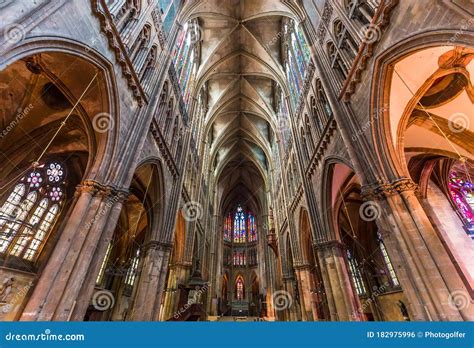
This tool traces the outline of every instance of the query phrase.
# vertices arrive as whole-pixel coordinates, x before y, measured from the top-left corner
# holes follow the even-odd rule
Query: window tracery
[[[58,217],[64,198],[65,171],[62,164],[58,162],[51,161],[46,164],[42,164],[28,171],[24,177],[20,179],[0,209],[0,253],[9,254],[30,261],[34,261],[52,229]]]

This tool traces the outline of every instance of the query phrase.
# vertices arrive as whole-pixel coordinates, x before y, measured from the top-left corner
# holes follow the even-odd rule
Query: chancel
[[[95,0],[41,1],[4,1],[0,8],[0,321],[474,321],[474,87],[473,2],[461,0],[444,1],[390,0]]]

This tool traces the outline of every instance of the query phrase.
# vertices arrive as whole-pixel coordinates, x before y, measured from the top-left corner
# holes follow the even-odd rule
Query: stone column
[[[128,196],[128,192],[122,191],[124,192],[116,192],[110,195],[106,204],[112,206],[108,221],[105,226],[103,233],[97,246],[97,249],[90,264],[89,271],[80,291],[77,298],[76,304],[70,319],[74,321],[82,321],[93,296],[95,284],[108,247],[113,237],[117,222],[123,206],[123,202]]]
[[[178,285],[184,285],[189,275],[193,263],[183,263],[181,264],[176,264],[170,265],[169,277],[166,286],[166,292],[164,302],[163,313],[161,317],[164,320],[171,318],[178,309],[179,301],[179,295],[180,293],[178,289]]]
[[[354,293],[349,274],[346,264],[343,245],[338,241],[335,240],[317,244],[316,249],[323,273],[323,281],[330,311],[331,320],[336,321],[356,321],[361,320],[358,309],[360,306],[359,299]]]
[[[363,188],[363,195],[372,205],[379,217],[378,222],[387,251],[397,273],[400,283],[409,302],[408,308],[414,320],[474,320],[474,306],[459,309],[453,304],[451,296],[460,292],[464,293],[469,299],[469,293],[459,275],[440,238],[437,234],[416,195],[417,185],[409,179],[403,178],[387,184]]]
[[[78,197],[68,220],[65,224],[57,244],[24,310],[20,320],[25,321],[32,321],[69,320],[73,317],[78,320],[84,317],[86,307],[82,302],[78,302],[83,287],[92,292],[95,278],[89,276],[90,268],[97,253],[97,247],[107,226],[115,226],[121,207],[120,198],[114,204],[110,198],[118,192],[115,188],[103,185],[94,181],[87,180],[78,186],[76,193]],[[79,305],[79,310],[74,310]]]
[[[296,275],[298,280],[300,292],[300,297],[301,307],[303,314],[303,320],[308,321],[313,321],[318,318],[316,305],[313,298],[314,284],[313,276],[311,272],[311,265],[307,264],[295,266]]]
[[[137,286],[137,292],[133,304],[130,319],[134,321],[155,321],[159,319],[161,300],[167,273],[169,260],[171,253],[172,245],[170,244],[157,241],[149,241],[143,247],[144,253],[144,257]]]
[[[283,283],[286,294],[282,292],[278,294],[273,296],[273,305],[276,312],[283,311],[286,320],[293,321],[298,321],[302,319],[298,310],[297,296],[295,293],[295,285],[296,279],[292,276],[287,275],[283,277]],[[277,319],[281,316],[277,314]]]

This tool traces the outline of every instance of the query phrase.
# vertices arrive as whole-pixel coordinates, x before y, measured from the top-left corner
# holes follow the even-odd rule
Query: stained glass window
[[[96,282],[97,285],[101,285],[104,278],[106,267],[108,263],[112,249],[112,242],[109,242],[104,259],[103,259]]]
[[[233,239],[234,243],[245,243],[246,241],[246,232],[245,219],[245,215],[241,207],[239,206],[235,215],[234,220],[234,224]]]
[[[358,295],[362,295],[366,293],[366,289],[359,268],[357,260],[354,258],[349,250],[347,250],[347,259],[350,271],[351,276],[357,293]]]
[[[379,245],[380,250],[382,254],[384,261],[385,264],[389,274],[390,279],[392,283],[392,285],[396,287],[400,285],[394,269],[385,247],[384,243],[379,232],[377,234],[377,238]]]
[[[245,250],[234,250],[233,259],[233,265],[236,266],[245,266],[247,262],[246,258],[246,254]]]
[[[140,249],[137,249],[134,256],[133,257],[130,262],[130,264],[126,274],[125,280],[125,284],[130,287],[134,286],[137,275],[139,262],[140,260]]]
[[[232,217],[230,214],[225,218],[224,223],[224,241],[229,242],[231,242],[232,224]]]
[[[200,35],[199,31],[199,27],[196,23],[188,22],[184,26],[177,39],[173,60],[178,80],[185,105],[189,105],[188,104],[197,67],[195,59],[195,44],[199,39]]]
[[[284,31],[287,42],[283,44],[286,46],[285,63],[285,69],[290,95],[291,107],[296,108],[297,104],[303,85],[306,74],[308,63],[310,59],[310,52],[303,35],[293,20],[293,25],[290,27],[285,24]]]
[[[470,177],[461,172],[453,171],[450,174],[449,182],[448,184],[451,196],[460,214],[467,229],[473,237],[474,235],[474,196],[473,191],[474,185]]]
[[[294,23],[294,30],[296,34],[296,36],[298,40],[299,46],[301,50],[306,64],[309,62],[310,58],[310,51],[305,39],[303,33],[298,27],[295,21]]]
[[[30,170],[26,174],[14,188],[0,209],[0,252],[9,254],[30,261],[34,261],[43,243],[47,238],[53,227],[59,213],[64,198],[63,189],[65,177],[65,172],[61,163],[51,162],[47,164],[42,164]]]
[[[242,300],[245,298],[244,293],[244,284],[243,280],[241,276],[239,276],[236,280],[236,299],[238,300]]]
[[[257,240],[256,226],[254,214],[250,213],[248,215],[248,230],[249,228],[248,234],[249,242],[253,242]]]

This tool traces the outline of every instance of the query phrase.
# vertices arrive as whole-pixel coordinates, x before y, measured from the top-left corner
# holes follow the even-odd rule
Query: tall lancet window
[[[231,242],[232,226],[232,218],[231,214],[228,214],[225,219],[224,222],[224,241],[227,242]]]
[[[8,254],[29,261],[35,261],[50,233],[56,221],[64,200],[65,171],[61,163],[55,162],[50,162],[42,164],[27,172],[14,187],[0,209],[0,253]]]
[[[474,185],[471,178],[463,173],[455,171],[451,171],[448,184],[451,197],[457,209],[466,229],[469,233],[474,238]]]
[[[234,218],[234,222],[233,239],[234,243],[245,243],[246,241],[246,232],[245,219],[245,215],[243,211],[241,206],[238,206],[237,211],[235,214]]]
[[[257,239],[256,226],[254,214],[250,213],[248,215],[248,241],[251,242],[255,242]]]
[[[236,280],[235,287],[235,298],[238,300],[244,300],[245,297],[244,284],[243,278],[240,276],[238,276]]]
[[[196,60],[196,51],[197,47],[196,44],[200,37],[199,26],[194,22],[187,22],[180,33],[176,43],[176,48],[173,60],[177,76],[184,102],[187,105],[189,101],[197,67]]]
[[[290,20],[284,24],[283,30],[284,34],[283,46],[284,48],[284,64],[290,95],[291,107],[296,108],[300,94],[302,90],[310,57],[310,52],[302,33],[294,21]]]

